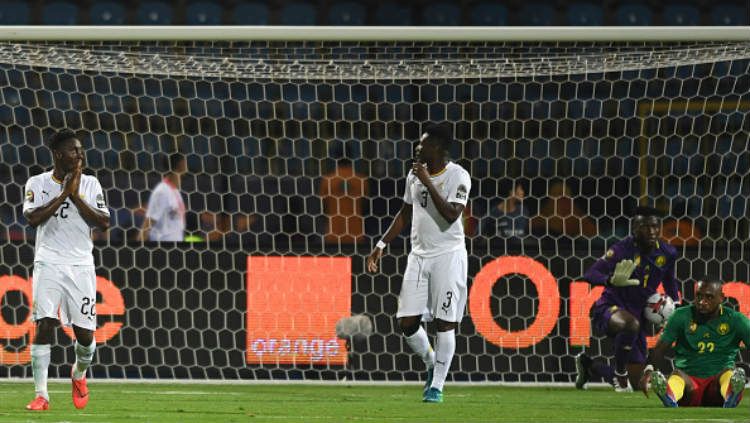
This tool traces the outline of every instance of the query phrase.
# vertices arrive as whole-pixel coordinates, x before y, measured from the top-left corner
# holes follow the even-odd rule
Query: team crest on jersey
[[[658,267],[662,267],[665,265],[666,261],[666,257],[664,256],[658,256],[655,261],[656,266]]]
[[[695,322],[691,322],[689,326],[689,329],[690,333],[695,333],[697,329],[697,323]]]
[[[720,335],[726,335],[729,331],[729,325],[726,323],[721,323],[718,328],[717,330]]]
[[[464,201],[467,197],[467,190],[466,186],[462,185],[459,185],[457,189],[456,196],[457,199],[464,199]]]
[[[28,190],[26,193],[25,198],[27,202],[33,202],[34,200],[34,193],[32,190]]]
[[[96,204],[98,208],[104,208],[105,206],[105,204],[104,199],[102,194],[98,194],[96,197]]]

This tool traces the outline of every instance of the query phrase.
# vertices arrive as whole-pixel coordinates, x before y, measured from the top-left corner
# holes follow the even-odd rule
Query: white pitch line
[[[242,396],[246,395],[245,393],[235,392],[200,391],[171,391],[149,390],[118,390],[117,393],[132,394],[163,395],[173,395],[177,396],[182,395],[196,395],[229,396]],[[60,394],[69,393],[69,390],[50,390],[47,392],[54,394]]]
[[[339,380],[284,380],[216,379],[144,379],[88,378],[89,385],[102,384],[167,385],[188,385],[205,386],[209,385],[236,386],[299,386],[303,385],[312,386],[386,386],[390,387],[405,386],[422,386],[425,381],[376,381],[343,379]],[[567,388],[574,390],[573,382],[503,382],[493,381],[471,382],[459,381],[457,382],[450,382],[451,386],[484,387],[490,388],[503,387],[523,388],[527,387],[538,388],[542,387],[549,388]],[[0,378],[0,384],[24,383],[33,384],[33,378]],[[70,384],[70,378],[55,378],[48,381],[53,384],[57,383]],[[611,385],[602,382],[589,384],[592,387],[611,387]]]

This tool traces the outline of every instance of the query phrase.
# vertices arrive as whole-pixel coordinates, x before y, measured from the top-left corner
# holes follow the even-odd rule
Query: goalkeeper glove
[[[639,279],[631,279],[630,276],[637,266],[632,260],[627,260],[622,260],[616,264],[613,274],[609,281],[610,285],[617,287],[635,286],[640,284]]]

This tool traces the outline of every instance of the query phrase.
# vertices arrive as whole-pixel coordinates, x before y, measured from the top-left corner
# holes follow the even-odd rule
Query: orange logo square
[[[345,341],[337,338],[335,328],[338,319],[351,316],[351,260],[347,257],[284,257],[248,256],[247,268],[246,361],[251,364],[311,364],[346,365],[347,353]]]

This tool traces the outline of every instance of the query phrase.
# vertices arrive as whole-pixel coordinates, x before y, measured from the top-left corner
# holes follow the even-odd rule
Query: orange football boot
[[[37,396],[33,401],[26,405],[26,409],[32,411],[41,411],[48,410],[49,406],[48,400],[41,396]]]
[[[72,392],[72,398],[74,406],[78,409],[83,409],[87,405],[89,398],[89,391],[87,387],[87,383],[85,375],[82,379],[78,380],[74,379],[72,373],[73,373],[71,368]]]

